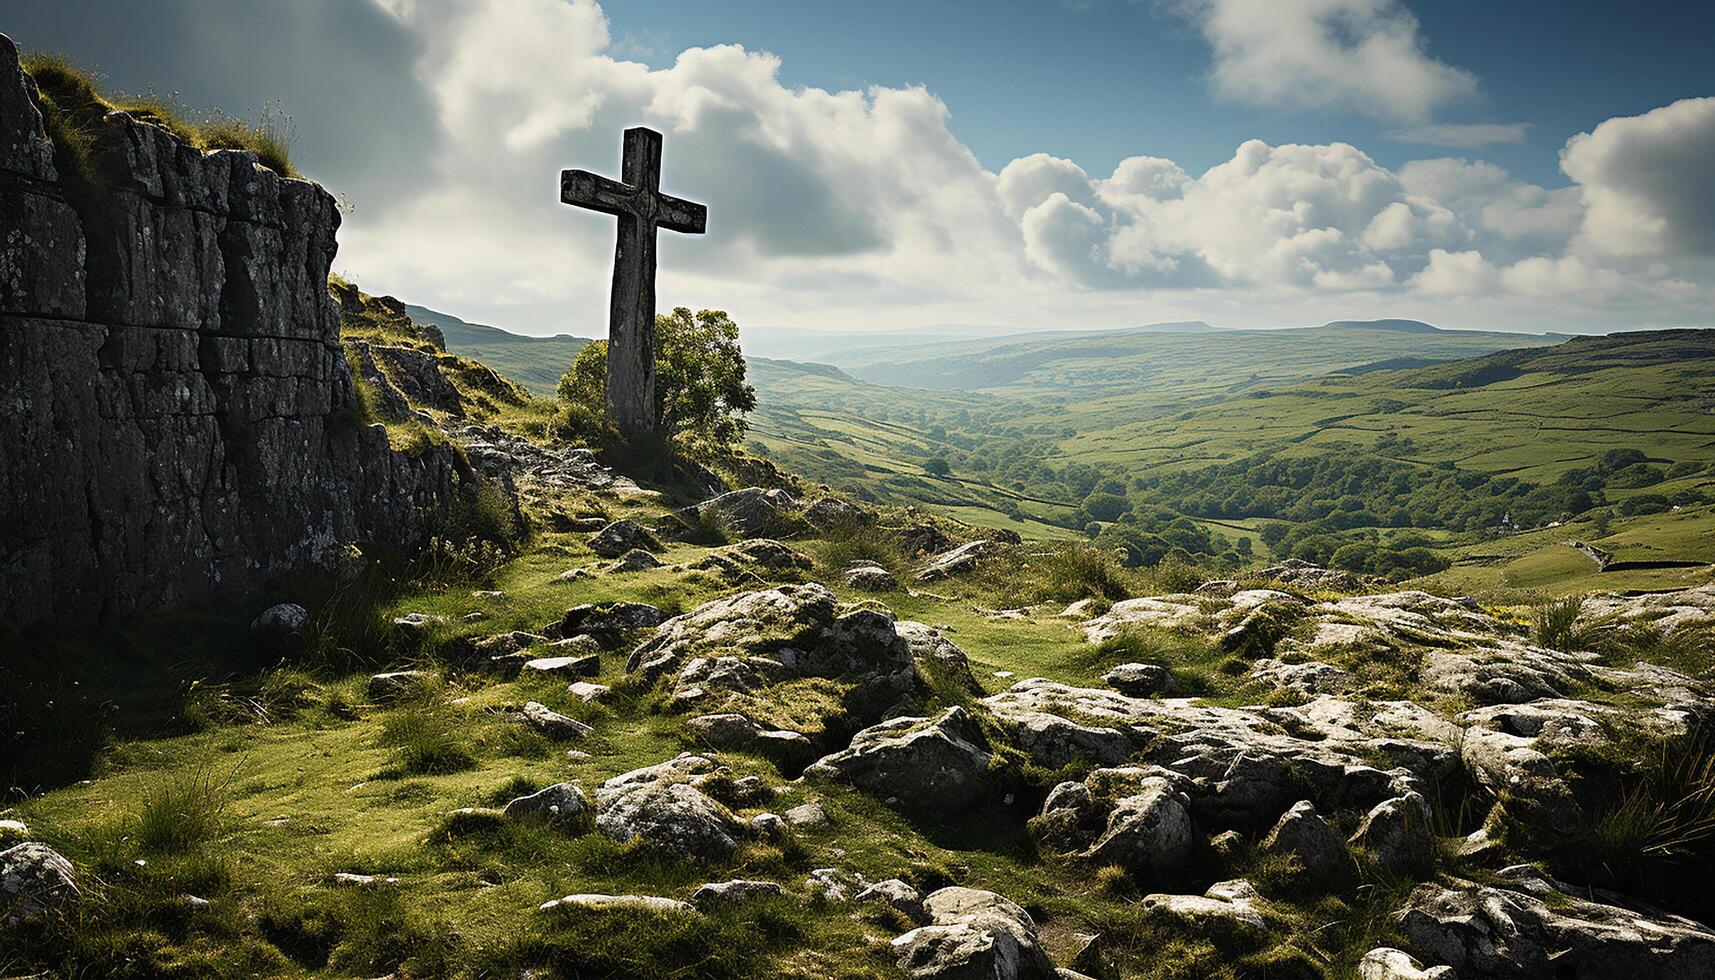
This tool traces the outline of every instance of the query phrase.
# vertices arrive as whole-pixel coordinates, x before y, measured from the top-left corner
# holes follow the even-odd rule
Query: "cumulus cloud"
[[[1711,242],[1707,204],[1686,197],[1708,129],[1708,99],[1602,125],[1570,143],[1563,158],[1572,186],[1544,189],[1483,161],[1441,157],[1390,168],[1349,143],[1272,145],[1253,139],[1199,174],[1159,156],[1133,155],[1104,176],[1046,151],[1021,157],[991,173],[953,133],[947,106],[921,86],[840,91],[782,85],[778,57],[734,45],[687,49],[663,69],[623,60],[594,0],[384,0],[390,17],[411,39],[416,75],[437,122],[437,140],[421,157],[409,201],[378,212],[360,206],[342,231],[342,265],[371,286],[508,326],[597,334],[604,328],[613,232],[612,220],[557,204],[557,172],[574,166],[618,176],[620,131],[642,123],[665,133],[663,188],[710,205],[709,234],[699,238],[662,233],[661,303],[724,306],[745,324],[833,327],[944,322],[1089,323],[1230,316],[1229,322],[1312,322],[1331,297],[1380,315],[1445,313],[1466,325],[1571,325],[1621,308],[1684,321],[1710,300],[1707,269],[1690,266]],[[1318,39],[1358,80],[1382,51],[1405,60],[1411,90],[1376,88],[1376,113],[1409,118],[1469,89],[1467,76],[1427,58],[1404,9],[1383,0],[1320,0],[1307,4],[1261,4],[1259,19],[1287,6],[1308,18]],[[1235,4],[1198,2],[1199,15],[1225,24]]]
[[[1439,123],[1391,130],[1385,135],[1396,141],[1470,149],[1496,144],[1522,144],[1531,125],[1527,123],[1496,124],[1492,123]]]
[[[1168,0],[1167,9],[1191,21],[1210,43],[1215,57],[1210,79],[1216,94],[1234,101],[1265,106],[1359,111],[1382,119],[1417,122],[1427,119],[1435,108],[1473,96],[1478,89],[1475,75],[1429,56],[1416,19],[1400,0]]]
[[[1595,253],[1623,256],[1650,255],[1676,250],[1704,256],[1715,255],[1715,194],[1710,194],[1712,162],[1715,158],[1715,98],[1684,99],[1641,115],[1608,119],[1588,133],[1574,136],[1561,152],[1561,169],[1580,185],[1586,210],[1580,237],[1582,244]]]

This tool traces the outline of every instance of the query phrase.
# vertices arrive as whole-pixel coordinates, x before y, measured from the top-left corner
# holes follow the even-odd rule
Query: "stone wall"
[[[442,446],[414,456],[392,452],[382,427],[365,425],[339,340],[337,307],[326,291],[339,217],[333,198],[314,182],[281,178],[243,151],[200,152],[160,127],[110,112],[97,134],[97,181],[76,183],[57,171],[33,82],[20,70],[16,47],[0,34],[0,622],[87,622],[183,604],[217,589],[247,590],[324,560],[342,543],[413,546],[423,539],[437,507],[473,491],[472,473],[457,453]]]

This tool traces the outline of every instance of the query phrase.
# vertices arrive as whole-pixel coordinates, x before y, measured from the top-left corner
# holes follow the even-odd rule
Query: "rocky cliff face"
[[[13,42],[0,34],[0,621],[110,617],[181,603],[217,587],[243,589],[312,565],[343,543],[415,544],[425,537],[435,508],[472,490],[471,470],[445,446],[410,456],[391,451],[383,428],[365,425],[339,341],[337,306],[326,292],[339,218],[332,196],[313,182],[280,178],[243,151],[201,152],[158,126],[110,112],[95,133],[94,180],[75,182],[59,170],[34,85],[22,71]]]

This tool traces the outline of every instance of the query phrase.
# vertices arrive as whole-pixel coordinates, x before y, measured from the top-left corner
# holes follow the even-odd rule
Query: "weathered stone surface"
[[[540,819],[557,826],[585,829],[594,812],[581,788],[571,783],[556,783],[532,794],[513,799],[504,806],[503,811],[507,817]]]
[[[590,703],[602,703],[612,698],[612,689],[609,685],[580,681],[576,681],[568,685],[568,694],[582,701]]]
[[[1175,682],[1170,672],[1163,666],[1141,663],[1125,663],[1114,667],[1102,675],[1102,680],[1122,694],[1131,697],[1144,697],[1160,693],[1172,693],[1175,689]]]
[[[297,635],[309,625],[311,618],[309,613],[303,606],[288,602],[275,604],[262,611],[251,623],[251,631],[259,635],[274,637]]]
[[[897,621],[894,625],[895,631],[907,643],[910,653],[920,670],[928,669],[972,694],[981,694],[983,690],[975,678],[966,653],[938,630],[926,624],[912,621]]]
[[[1450,965],[1457,976],[1511,978],[1560,976],[1581,978],[1640,977],[1679,980],[1715,976],[1715,932],[1697,922],[1652,910],[1575,897],[1526,865],[1503,870],[1492,887],[1466,882],[1420,884],[1397,915],[1399,931],[1434,962]]]
[[[1282,584],[1308,590],[1353,591],[1362,586],[1357,578],[1349,572],[1329,569],[1298,559],[1287,559],[1280,564],[1263,569],[1256,573],[1257,577],[1271,579]]]
[[[1267,934],[1268,925],[1256,906],[1260,897],[1248,881],[1238,880],[1215,883],[1202,896],[1163,894],[1149,894],[1142,901],[1144,908],[1158,915],[1177,920],[1195,930],[1215,934],[1226,934],[1242,938],[1257,939]]]
[[[1412,792],[1378,804],[1366,814],[1350,841],[1354,845],[1368,849],[1382,866],[1392,873],[1421,872],[1433,868],[1436,846],[1432,814],[1426,799],[1419,793]]]
[[[384,430],[362,424],[353,380],[340,346],[338,308],[326,290],[339,216],[332,194],[307,181],[280,178],[243,150],[201,153],[158,126],[112,112],[90,134],[109,189],[83,202],[83,218],[65,202],[32,93],[10,40],[0,41],[0,404],[0,532],[8,556],[0,565],[0,621],[119,619],[149,608],[177,607],[216,591],[250,591],[287,575],[316,567],[345,544],[410,548],[426,540],[434,511],[451,501],[473,499],[477,476],[448,445],[413,454],[391,451]]]
[[[600,658],[598,654],[586,654],[577,656],[538,657],[525,661],[522,666],[522,673],[527,676],[593,677],[600,674]]]
[[[1028,754],[1035,763],[1050,769],[1057,769],[1076,761],[1094,762],[1100,765],[1115,766],[1125,762],[1134,749],[1129,733],[1116,728],[1080,724],[1058,715],[1046,713],[1019,713],[1011,718],[1017,725],[1015,736],[1017,745]]]
[[[1248,676],[1277,688],[1295,691],[1306,696],[1339,693],[1350,684],[1350,676],[1346,671],[1332,665],[1315,661],[1292,663],[1265,657],[1254,664]]]
[[[1029,822],[1030,832],[1042,845],[1062,853],[1075,855],[1096,865],[1117,865],[1136,872],[1162,871],[1180,867],[1189,855],[1195,836],[1185,788],[1189,782],[1159,767],[1119,767],[1093,770],[1082,782],[1063,782],[1050,792],[1039,814]]]
[[[692,783],[696,777],[714,773],[719,768],[706,757],[685,754],[667,762],[637,770],[609,779],[597,791],[597,829],[622,843],[640,838],[650,845],[676,857],[691,859],[725,859],[736,850],[740,827],[731,813]]]
[[[935,556],[921,566],[915,574],[917,580],[927,582],[966,573],[975,569],[978,563],[992,548],[991,542],[983,540],[969,542],[951,550]]]
[[[1337,891],[1351,886],[1357,875],[1357,867],[1341,839],[1317,812],[1313,803],[1306,800],[1295,804],[1284,814],[1261,843],[1261,850],[1267,853],[1290,856],[1298,862],[1302,879],[1313,886],[1328,891]]]
[[[761,537],[788,533],[794,529],[793,517],[800,503],[786,490],[749,487],[724,493],[680,511],[687,516],[712,521],[743,537]]]
[[[456,419],[464,416],[462,401],[458,391],[442,372],[438,354],[406,347],[381,345],[371,345],[371,351],[390,381],[409,402],[439,411]]]
[[[637,631],[657,626],[667,618],[659,608],[646,603],[618,601],[609,603],[585,604],[569,608],[559,622],[543,628],[542,633],[554,638],[571,638],[582,635],[590,637],[602,646],[608,648],[619,646],[627,636]]]
[[[1023,908],[995,893],[955,886],[934,891],[923,904],[933,924],[907,932],[891,942],[899,966],[909,977],[948,980],[991,978],[998,980],[1056,980],[1056,970],[1038,942],[1035,923]]]
[[[1452,967],[1442,966],[1426,968],[1418,960],[1401,950],[1384,947],[1369,950],[1360,961],[1357,968],[1359,980],[1456,980]]]
[[[853,896],[853,903],[880,902],[893,908],[915,924],[927,924],[930,920],[922,896],[916,888],[898,878],[892,878],[870,884]]]
[[[781,542],[765,538],[751,538],[732,545],[723,547],[687,564],[685,568],[720,572],[734,578],[757,577],[761,571],[773,572],[802,571],[810,569],[813,564],[809,557]]]
[[[725,905],[734,905],[766,897],[777,897],[783,894],[783,887],[777,882],[754,880],[734,879],[724,882],[712,882],[700,885],[692,895],[691,903],[700,910]]]
[[[785,822],[793,826],[810,829],[814,829],[829,826],[830,819],[825,809],[818,803],[813,801],[787,809],[783,815]]]
[[[419,693],[436,681],[436,675],[419,669],[376,674],[370,678],[367,688],[368,699],[377,702],[389,702]]]
[[[68,907],[82,898],[72,863],[48,845],[36,842],[25,842],[0,851],[0,923],[12,926],[49,910]]]
[[[530,701],[523,706],[521,713],[522,719],[527,726],[538,733],[552,739],[564,739],[581,738],[595,730],[589,725],[555,711],[540,702]]]
[[[616,558],[633,549],[657,550],[662,546],[651,532],[633,520],[623,519],[611,523],[588,538],[589,547],[598,555],[609,558]]]
[[[754,751],[777,760],[801,764],[813,754],[812,742],[800,732],[765,729],[744,715],[735,713],[722,713],[691,718],[686,723],[689,729],[715,748]]]
[[[844,781],[884,799],[895,798],[908,808],[953,813],[972,806],[987,790],[986,776],[990,753],[980,728],[962,707],[951,707],[936,718],[897,718],[858,732],[847,749],[824,757],[806,770],[805,775]]]
[[[815,500],[804,508],[803,516],[806,522],[817,529],[825,530],[846,525],[865,524],[872,522],[875,516],[868,511],[839,498],[828,497]]]
[[[893,573],[883,566],[868,562],[859,562],[847,567],[842,574],[845,586],[855,590],[871,592],[889,592],[898,588],[898,582]]]

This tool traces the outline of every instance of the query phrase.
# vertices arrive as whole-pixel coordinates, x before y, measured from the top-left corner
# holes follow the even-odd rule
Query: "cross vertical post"
[[[610,305],[606,395],[608,415],[627,439],[640,442],[655,437],[659,413],[655,365],[655,304],[656,232],[658,228],[700,235],[706,228],[706,207],[659,193],[662,136],[648,128],[636,127],[624,131],[622,183],[582,170],[563,170],[561,177],[561,202],[617,216],[618,224]]]

